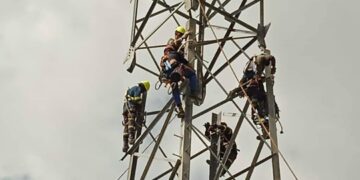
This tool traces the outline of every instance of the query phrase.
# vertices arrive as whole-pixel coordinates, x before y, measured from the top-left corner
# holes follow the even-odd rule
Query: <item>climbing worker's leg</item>
[[[174,100],[177,107],[178,113],[178,115],[176,115],[180,118],[183,118],[184,116],[184,112],[181,101],[180,95],[180,91],[177,84],[176,83],[173,87],[172,93],[173,97]]]
[[[268,139],[269,137],[266,131],[267,129],[267,132],[269,128],[268,117],[268,109],[267,100],[266,96],[261,96],[257,97],[257,110],[259,118],[257,122],[259,126],[260,125],[261,125],[262,133],[264,135],[262,135],[264,139]],[[258,135],[257,139],[259,140],[261,139]]]
[[[190,92],[190,96],[192,97],[196,97],[197,83],[197,77],[195,71],[193,70],[189,67],[185,66],[184,69],[184,76],[188,79],[189,79]]]
[[[263,136],[265,139],[269,139],[269,134],[268,136],[269,128],[269,123],[267,119],[264,123],[264,127],[262,127]]]
[[[240,84],[242,84],[246,83],[255,76],[255,71],[245,71],[243,75],[241,81],[240,79]]]
[[[263,125],[261,125],[262,132],[262,136],[265,140],[270,138],[268,133],[269,131],[269,124],[268,120],[267,120],[263,122]],[[261,139],[258,135],[257,138],[258,140],[262,140]]]
[[[178,115],[177,113],[178,118],[183,118],[185,115],[185,113],[181,103],[178,105],[177,104],[178,111]]]
[[[246,94],[246,95],[250,97],[251,95],[251,91],[249,94],[248,90],[249,91],[247,87],[248,81],[243,82],[242,84],[241,80],[239,86],[229,92],[227,99],[228,97],[228,99],[237,97],[238,95],[241,98],[245,96],[245,92]]]
[[[122,123],[124,127],[123,136],[123,152],[127,152],[128,148],[129,150],[128,140],[129,136],[128,129],[128,118],[127,116],[128,112],[126,108],[126,104],[124,104],[123,115],[123,121]]]
[[[133,144],[135,141],[135,125],[136,111],[135,106],[130,103],[128,103],[130,107],[129,106],[128,120],[128,124],[129,140],[129,144]]]
[[[219,155],[221,162],[225,153],[226,149],[223,145],[221,145],[220,150],[220,151]],[[225,168],[224,170],[223,168],[220,173],[220,176],[223,176],[226,172]],[[227,167],[226,164],[225,162],[225,167]]]
[[[191,76],[189,78],[189,84],[191,92],[190,91],[191,95],[196,95],[197,80],[196,74],[193,72]]]
[[[123,138],[123,152],[127,152],[128,148],[129,148],[128,141],[129,137],[128,128],[128,121],[127,117],[124,116],[124,120],[123,123],[124,127]]]
[[[258,113],[261,118],[266,118],[264,117],[268,116],[268,106],[266,94],[258,93],[257,97],[256,97],[258,106],[257,109]]]
[[[251,118],[255,124],[256,117],[256,113],[254,109],[255,108],[251,108]]]
[[[235,160],[237,156],[237,151],[235,147],[235,149],[233,148],[230,152],[229,156],[225,164],[226,169],[229,169],[232,164]],[[226,171],[223,169],[220,175],[221,176],[225,175]]]
[[[175,102],[175,103],[178,107],[179,104],[181,104],[180,92],[177,84],[172,87],[172,92],[173,98]]]
[[[246,83],[248,80],[249,79],[247,75],[246,76],[245,72],[241,79],[239,83],[242,84]]]
[[[139,131],[142,127],[144,123],[145,125],[145,118],[143,118],[141,119],[144,121],[140,121],[138,120],[142,118],[140,118],[139,119],[140,115],[143,116],[141,110],[141,104],[136,104],[135,107],[135,129],[136,133],[137,136],[138,138],[141,134],[137,134],[138,133],[139,133]]]
[[[264,121],[264,116],[263,109],[260,104],[260,103],[257,98],[251,98],[252,106],[253,106],[252,111],[252,117],[254,124],[258,125],[260,124],[262,124],[260,123]],[[256,112],[253,110],[254,108],[256,111]]]

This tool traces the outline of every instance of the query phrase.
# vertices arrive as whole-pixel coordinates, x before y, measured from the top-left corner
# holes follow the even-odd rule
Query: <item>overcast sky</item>
[[[129,1],[117,0],[62,0],[1,0],[0,5],[0,180],[115,180],[128,166],[127,161],[118,161],[122,156],[122,103],[124,90],[147,77],[154,85],[156,78],[137,69],[131,74],[125,71],[129,64],[122,64],[129,47],[132,7]],[[299,179],[319,180],[360,179],[357,170],[360,152],[359,133],[359,121],[357,116],[360,88],[356,71],[360,64],[357,56],[360,26],[358,7],[360,2],[354,0],[345,2],[336,0],[312,0],[294,1],[279,0],[266,2],[266,21],[272,24],[267,36],[267,44],[277,59],[278,66],[274,91],[281,110],[281,119],[286,132],[278,137],[281,151]],[[240,146],[239,162],[232,166],[231,171],[236,172],[246,167],[241,160],[250,160],[256,148],[255,134],[247,135],[251,130],[249,125],[245,125],[241,131],[243,139],[237,139]],[[147,102],[148,110],[157,110],[171,97],[166,94],[162,96],[152,88]],[[192,179],[206,179],[205,155],[192,170]],[[255,170],[254,179],[271,179],[271,172],[263,167],[261,172]],[[212,105],[211,95],[215,93],[224,94],[213,82],[214,89],[208,89],[206,106]],[[294,179],[282,160],[281,169],[283,179]],[[167,36],[173,34],[173,26],[162,30],[170,34],[158,37],[160,42],[167,42]],[[228,87],[235,87],[237,83],[229,79],[223,82]],[[193,154],[204,147],[200,144],[194,145]],[[197,126],[202,129],[201,124],[211,117],[209,113]],[[214,112],[227,111],[226,106]],[[159,171],[151,175],[157,175],[163,171]],[[174,150],[167,153],[179,153]],[[266,167],[272,167],[269,161]],[[251,55],[257,52],[252,50]],[[241,76],[241,71],[236,75]]]

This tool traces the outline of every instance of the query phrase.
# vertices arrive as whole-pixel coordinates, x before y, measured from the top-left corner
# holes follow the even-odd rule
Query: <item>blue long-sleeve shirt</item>
[[[141,100],[141,97],[142,91],[141,87],[137,86],[135,86],[131,87],[131,88],[127,90],[127,95],[126,95],[128,99],[134,101]]]

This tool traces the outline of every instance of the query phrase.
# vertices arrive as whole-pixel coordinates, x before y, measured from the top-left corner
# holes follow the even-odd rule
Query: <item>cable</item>
[[[210,20],[207,16],[204,8],[202,5],[200,5],[201,12],[202,12],[207,21],[208,25],[210,28],[219,46],[221,51],[225,58],[229,66],[237,81],[239,82],[239,80],[234,70],[229,61],[229,60],[226,55],[223,49],[220,45],[221,45],[219,40],[218,37],[217,37],[212,25],[211,26]],[[198,0],[199,4],[201,4],[202,4],[200,0]]]
[[[230,68],[238,83],[239,84],[242,91],[247,100],[250,104],[253,110],[255,110],[253,106],[249,97],[240,83],[240,81],[235,72],[233,69],[233,68],[222,47],[211,24],[210,25],[210,21],[206,14],[204,9],[202,5],[201,7],[200,5],[201,11],[206,19],[207,19],[208,25],[212,31],[213,34],[218,44],[220,49],[226,60]],[[250,60],[250,57],[246,54],[245,53],[246,57],[248,57]],[[244,53],[244,50],[241,48],[240,48],[243,53]],[[200,0],[197,1],[201,4]]]
[[[201,5],[200,6],[201,11],[206,19],[208,24],[211,29],[211,30],[214,35],[215,39],[216,39],[219,46],[221,50],[221,51],[225,58],[235,77],[240,85],[240,87],[244,94],[247,100],[250,104],[253,110],[254,109],[255,109],[249,97],[246,93],[244,89],[240,83],[240,82],[229,61],[224,52],[222,47],[221,47],[218,39],[216,35],[214,30],[213,29],[209,19],[206,14],[205,11],[204,7]],[[271,143],[275,145],[277,150],[286,164],[289,169],[295,178],[296,179],[298,179],[294,172],[279,149],[277,145],[274,144],[276,143]],[[267,130],[264,125],[263,122],[260,122],[263,127],[264,128],[265,128],[265,131],[270,138],[271,141],[274,142],[270,135],[270,134]],[[202,4],[200,0],[198,0],[199,4],[201,4]],[[242,52],[244,52],[243,49],[242,50],[241,48]],[[216,78],[214,77],[213,77],[214,79]],[[236,104],[234,101],[233,102]]]
[[[226,94],[228,95],[227,91],[225,89],[217,79],[209,70],[206,66],[205,64],[201,63],[204,68],[205,66],[205,68],[213,78],[215,81],[225,93]],[[287,166],[296,180],[298,179],[296,175],[290,166],[287,162],[285,158],[282,154],[278,147],[279,146],[276,146],[277,150]],[[260,137],[262,137],[254,125],[250,122],[249,118],[245,116],[245,118],[249,124]],[[266,142],[263,138],[263,140],[267,147],[271,150],[271,147],[268,142]],[[237,108],[242,112],[240,108],[235,101],[232,100],[232,101]],[[202,59],[196,54],[194,55],[196,55],[198,59]],[[268,135],[270,134],[267,131]],[[243,89],[242,89],[243,91],[245,90]],[[271,139],[270,139],[271,141],[273,140]]]

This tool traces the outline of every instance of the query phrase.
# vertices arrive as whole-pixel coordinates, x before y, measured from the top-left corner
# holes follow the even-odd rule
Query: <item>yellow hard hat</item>
[[[144,86],[147,92],[150,88],[150,82],[145,80],[146,81],[141,81],[140,84],[141,82]]]
[[[182,26],[178,26],[176,29],[176,31],[182,33],[183,35],[186,31],[186,29]]]

